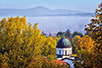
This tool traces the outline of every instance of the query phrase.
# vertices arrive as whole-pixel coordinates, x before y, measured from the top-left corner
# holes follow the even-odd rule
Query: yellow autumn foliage
[[[37,28],[38,24],[39,23],[35,23],[35,25],[33,25],[29,23],[27,25],[26,17],[27,16],[25,16],[21,18],[18,16],[14,18],[13,17],[9,17],[8,19],[5,18],[0,21],[0,65],[2,68],[5,64],[7,68],[23,68],[27,67],[30,63],[31,61],[32,63],[33,58],[42,58],[44,56],[50,59],[57,59],[55,58],[56,50],[56,43],[58,38],[46,37],[40,34],[41,30]]]
[[[99,4],[97,9],[96,10],[95,15],[93,19],[91,19],[91,23],[90,23],[86,26],[85,30],[88,31],[90,36],[85,36],[79,40],[78,39],[79,46],[78,44],[79,51],[78,49],[77,57],[78,57],[76,61],[73,62],[75,62],[75,66],[77,67],[84,68],[101,68],[102,66],[102,51],[101,53],[102,49],[102,29],[101,31],[102,27],[102,3],[100,4]]]
[[[95,54],[94,51],[95,47],[94,42],[90,36],[86,35],[85,36],[77,40],[79,41],[76,41],[77,44],[76,48],[77,50],[76,57],[78,57],[74,62],[76,67],[82,67],[82,68],[86,67],[90,67],[92,65],[91,60],[93,60],[91,57]]]

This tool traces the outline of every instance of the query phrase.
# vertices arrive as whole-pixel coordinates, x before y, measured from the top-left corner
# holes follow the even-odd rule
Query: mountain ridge
[[[28,16],[74,16],[72,15],[77,16],[88,16],[93,14],[94,13],[90,13],[82,11],[73,10],[61,9],[57,9],[53,10],[42,6],[37,6],[37,7],[26,9],[0,9],[0,16],[25,16],[23,15]]]

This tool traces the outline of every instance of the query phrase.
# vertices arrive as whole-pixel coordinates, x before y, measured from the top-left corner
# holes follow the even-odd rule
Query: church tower
[[[69,39],[64,37],[65,38],[60,39],[57,44],[56,49],[56,55],[57,59],[60,59],[69,58],[69,60],[71,55],[72,57],[72,45]]]

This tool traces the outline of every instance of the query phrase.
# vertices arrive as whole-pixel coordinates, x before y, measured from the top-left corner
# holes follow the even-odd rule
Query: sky
[[[96,8],[98,7],[98,3],[99,5],[102,1],[102,0],[0,0],[0,9],[26,9],[33,8],[39,6],[45,7],[53,10],[57,9],[61,9],[74,10],[89,12],[94,13]],[[89,23],[91,16],[87,17],[77,17],[73,16],[75,17],[42,17],[38,18],[40,17],[30,18],[28,16],[27,21],[32,23],[33,25],[36,22],[40,23],[39,24],[39,28],[44,31],[49,32],[63,31],[67,29],[68,28],[73,31],[76,29],[76,30],[83,31],[85,27],[83,26],[88,23]],[[75,25],[73,28],[73,24]]]
[[[53,10],[56,9],[63,9],[74,10],[78,10],[90,12],[94,12],[98,5],[99,4],[102,2],[102,0],[0,0],[0,8],[5,9],[5,8],[8,9],[22,9],[33,8],[39,6],[41,6],[46,7]]]

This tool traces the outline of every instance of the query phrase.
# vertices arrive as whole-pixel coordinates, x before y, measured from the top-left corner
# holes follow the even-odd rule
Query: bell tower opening
[[[65,55],[67,55],[67,50],[65,50]]]
[[[59,55],[61,55],[61,50],[59,50]]]

